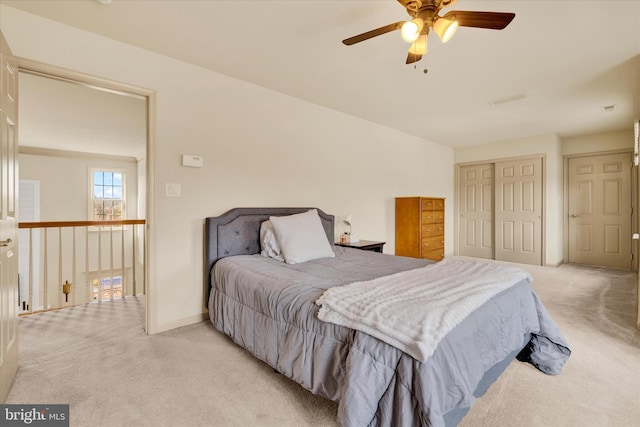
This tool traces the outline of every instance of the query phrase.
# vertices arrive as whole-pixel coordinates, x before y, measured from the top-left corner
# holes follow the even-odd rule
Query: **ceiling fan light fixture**
[[[425,55],[427,52],[427,36],[426,34],[424,35],[420,35],[416,41],[412,43],[412,44],[409,50],[410,53],[416,55]]]
[[[458,21],[454,19],[449,19],[441,17],[434,22],[433,28],[436,33],[444,43],[448,42],[454,35],[459,25]]]
[[[402,25],[401,30],[401,36],[406,43],[412,43],[416,41],[419,37],[423,27],[424,27],[424,21],[420,18],[416,18],[406,22]]]

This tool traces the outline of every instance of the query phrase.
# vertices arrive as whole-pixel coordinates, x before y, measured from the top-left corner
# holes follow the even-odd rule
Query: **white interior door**
[[[505,261],[538,265],[542,263],[542,158],[531,158],[529,159],[500,161],[495,163],[495,259]]]
[[[569,213],[569,262],[576,263],[628,269],[632,269],[631,224],[632,220],[631,199],[631,155],[627,153],[569,158]]]
[[[17,205],[17,122],[18,70],[16,62],[10,51],[2,33],[0,33],[0,181],[0,306],[0,403],[4,403],[18,368],[18,264],[16,211]]]
[[[459,207],[458,248],[459,255],[493,259],[494,255],[493,250],[493,215],[494,165],[490,163],[478,165],[462,166],[459,170],[458,205]]]

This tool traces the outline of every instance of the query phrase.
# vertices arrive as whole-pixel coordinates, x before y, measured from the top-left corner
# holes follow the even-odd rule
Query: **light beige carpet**
[[[6,403],[70,403],[71,426],[335,426],[336,405],[311,394],[251,356],[205,322],[152,336],[143,332],[144,299],[130,298],[98,305],[90,305],[25,317],[20,319],[20,369]],[[640,334],[635,329],[637,280],[634,273],[565,265],[558,268],[524,266],[533,273],[535,289],[567,339],[573,352],[561,376],[547,376],[529,365],[514,361],[483,397],[478,399],[460,427],[481,426],[598,426],[627,427],[640,426]]]

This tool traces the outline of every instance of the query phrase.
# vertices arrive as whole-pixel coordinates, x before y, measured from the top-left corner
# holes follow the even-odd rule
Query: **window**
[[[122,277],[118,276],[113,277],[100,277],[102,278],[92,280],[92,299],[94,302],[103,301],[108,301],[108,300],[122,297]]]
[[[99,221],[108,221],[121,220],[125,219],[125,201],[124,172],[120,171],[93,169],[91,175],[91,183],[92,193],[90,211],[90,220]]]

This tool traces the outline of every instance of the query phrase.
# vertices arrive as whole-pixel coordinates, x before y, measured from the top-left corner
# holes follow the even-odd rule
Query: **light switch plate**
[[[186,155],[182,155],[182,164],[183,166],[192,167],[202,167],[203,165],[203,158],[202,156],[192,155],[188,155],[184,154]]]
[[[177,183],[166,183],[165,193],[167,197],[181,197],[181,184]]]

